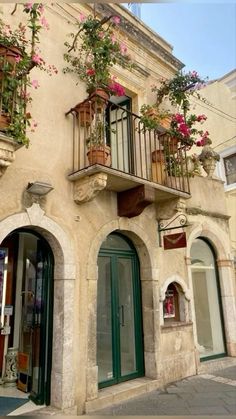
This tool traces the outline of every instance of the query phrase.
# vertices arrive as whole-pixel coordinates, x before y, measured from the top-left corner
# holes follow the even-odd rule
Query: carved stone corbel
[[[4,174],[6,170],[15,159],[15,151],[18,147],[18,144],[14,141],[8,137],[1,133],[0,134],[0,177]]]
[[[75,203],[80,204],[90,201],[97,196],[100,191],[106,188],[107,184],[107,174],[103,173],[99,173],[89,176],[84,177],[86,178],[79,179],[74,182],[74,199]]]

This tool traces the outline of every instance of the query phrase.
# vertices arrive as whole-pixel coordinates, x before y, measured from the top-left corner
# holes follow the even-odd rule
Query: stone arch
[[[73,382],[74,384],[73,372],[65,366],[73,363],[73,353],[72,340],[68,338],[73,335],[73,305],[75,270],[75,265],[74,252],[71,245],[71,241],[63,229],[54,221],[45,215],[45,214],[38,204],[33,204],[32,207],[26,209],[26,212],[11,215],[0,222],[0,243],[14,230],[25,227],[30,227],[31,231],[36,231],[42,235],[48,242],[53,252],[55,265],[54,274],[54,301],[53,324],[52,372],[51,375],[51,405],[61,409],[68,408],[75,405]],[[65,382],[68,387],[68,393],[63,390]],[[67,397],[70,393],[70,398]]]
[[[88,362],[87,369],[87,400],[91,400],[97,397],[98,391],[98,371],[96,357],[96,342],[97,312],[97,284],[98,276],[97,261],[100,248],[102,243],[108,235],[115,231],[119,232],[130,239],[134,245],[138,254],[140,265],[140,273],[142,292],[142,303],[144,342],[145,376],[152,378],[157,378],[157,362],[155,354],[157,350],[157,333],[159,321],[158,310],[159,312],[158,289],[158,275],[157,262],[155,255],[154,247],[145,231],[138,225],[130,220],[123,219],[119,219],[105,224],[96,235],[93,240],[90,248],[88,260],[93,262],[92,264],[88,263],[87,273],[88,285],[88,354],[87,358]]]
[[[102,243],[109,234],[115,231],[118,231],[128,237],[133,243],[137,251],[141,264],[141,269],[145,270],[150,266],[157,268],[157,262],[154,257],[153,246],[148,236],[145,231],[136,224],[131,222],[127,224],[126,220],[116,220],[110,222],[106,224],[100,229],[96,235],[93,240],[90,248],[88,257],[89,261],[94,261],[94,263],[89,263],[87,270],[87,279],[97,279],[97,263],[96,263],[99,251]]]
[[[178,300],[179,305],[180,315],[180,321],[189,322],[191,316],[190,315],[190,304],[191,296],[189,288],[188,288],[186,283],[178,274],[174,274],[166,279],[163,284],[160,290],[160,322],[162,326],[164,324],[163,309],[163,303],[165,299],[166,293],[167,290],[170,284],[176,284],[175,288],[177,289],[179,301]]]
[[[190,258],[190,253],[192,244],[195,239],[200,237],[208,239],[208,240],[214,249],[216,254],[217,258],[221,260],[222,259],[224,260],[228,258],[230,253],[230,246],[229,239],[227,233],[223,230],[215,226],[210,220],[206,220],[208,221],[199,225],[192,230],[188,238],[187,245],[186,254],[187,258]]]

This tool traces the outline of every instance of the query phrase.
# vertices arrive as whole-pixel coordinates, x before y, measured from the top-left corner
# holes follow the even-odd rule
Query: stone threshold
[[[98,393],[98,398],[86,402],[85,407],[86,413],[90,413],[96,410],[99,410],[119,402],[129,400],[129,399],[146,393],[161,388],[161,380],[155,380],[144,377],[132,380],[99,390]]]

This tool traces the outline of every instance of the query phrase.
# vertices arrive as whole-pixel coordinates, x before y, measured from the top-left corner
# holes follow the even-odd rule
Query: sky
[[[208,76],[210,81],[221,77],[236,68],[236,0],[227,1],[225,2],[218,0],[195,1],[189,0],[176,1],[171,2],[166,1],[151,3],[141,3],[141,19],[150,27],[173,46],[173,55],[185,64],[184,70],[188,71],[195,70],[204,78]]]

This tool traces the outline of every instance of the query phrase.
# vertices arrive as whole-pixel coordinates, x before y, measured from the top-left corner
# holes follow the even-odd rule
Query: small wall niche
[[[165,326],[169,325],[172,323],[187,323],[190,321],[189,308],[189,295],[188,291],[185,286],[183,287],[179,282],[173,281],[172,282],[168,281],[162,288],[161,293],[160,302],[161,324]]]

